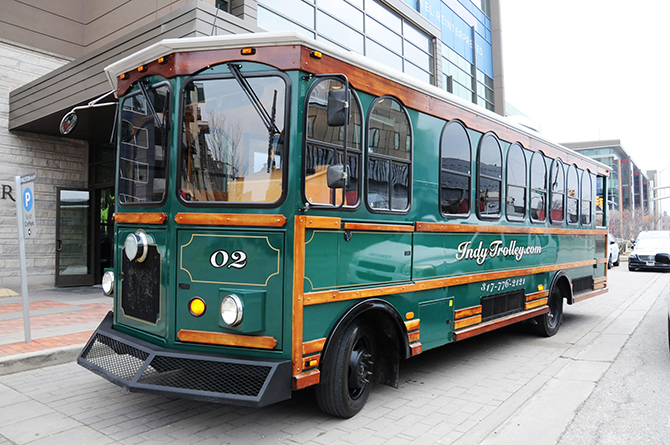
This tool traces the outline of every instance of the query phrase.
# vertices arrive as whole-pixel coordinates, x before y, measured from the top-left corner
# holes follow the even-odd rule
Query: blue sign
[[[443,43],[470,63],[476,64],[478,69],[491,78],[494,77],[493,70],[490,21],[480,10],[476,16],[457,0],[420,0],[420,13],[438,27],[441,31],[441,38]]]
[[[33,203],[33,196],[32,192],[30,188],[25,188],[23,196],[23,201],[24,209],[28,212],[32,209]]]

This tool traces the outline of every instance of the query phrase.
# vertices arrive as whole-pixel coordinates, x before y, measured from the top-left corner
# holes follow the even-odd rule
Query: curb
[[[85,344],[74,345],[51,349],[31,352],[0,358],[0,376],[31,370],[44,367],[68,363],[75,361]]]

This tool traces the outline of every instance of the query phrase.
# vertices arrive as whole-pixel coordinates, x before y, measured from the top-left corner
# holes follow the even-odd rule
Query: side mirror
[[[666,264],[670,264],[670,254],[664,253],[660,253],[656,254],[654,259],[656,263]]]
[[[329,188],[337,189],[338,188],[345,188],[348,182],[348,174],[346,169],[344,165],[340,164],[336,165],[330,165],[327,170],[327,184]]]
[[[78,119],[77,113],[73,110],[65,115],[62,119],[59,126],[59,130],[61,134],[66,135],[70,133],[75,127],[77,123]]]
[[[327,125],[333,127],[340,127],[345,125],[348,121],[349,113],[348,92],[344,87],[339,89],[331,89],[328,94],[327,115]]]

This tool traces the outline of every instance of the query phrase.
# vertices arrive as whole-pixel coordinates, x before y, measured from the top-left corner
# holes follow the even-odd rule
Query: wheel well
[[[399,376],[399,359],[410,357],[410,351],[406,329],[400,316],[393,306],[383,300],[371,299],[360,303],[350,309],[336,324],[329,335],[324,348],[322,364],[328,363],[329,359],[337,354],[336,347],[340,338],[352,323],[360,323],[369,327],[369,331],[373,337],[373,344],[374,378],[376,382],[383,383],[397,388]]]
[[[550,296],[554,288],[558,288],[561,296],[566,299],[567,303],[571,305],[573,302],[572,286],[570,278],[567,275],[565,271],[559,271],[554,277],[550,289]]]

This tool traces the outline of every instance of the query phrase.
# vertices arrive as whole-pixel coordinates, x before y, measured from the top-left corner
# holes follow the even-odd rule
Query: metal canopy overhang
[[[9,130],[59,136],[59,123],[63,116],[75,106],[83,105],[112,89],[104,72],[106,66],[165,38],[173,38],[206,36],[211,34],[217,9],[201,1],[196,1],[130,33],[27,84],[10,92],[9,105]],[[105,139],[109,138],[113,122],[114,106],[78,111],[80,120],[76,128],[66,137],[79,140]],[[237,34],[261,31],[261,29],[229,14],[219,12],[216,18],[216,34]],[[106,101],[116,100],[111,96]]]

